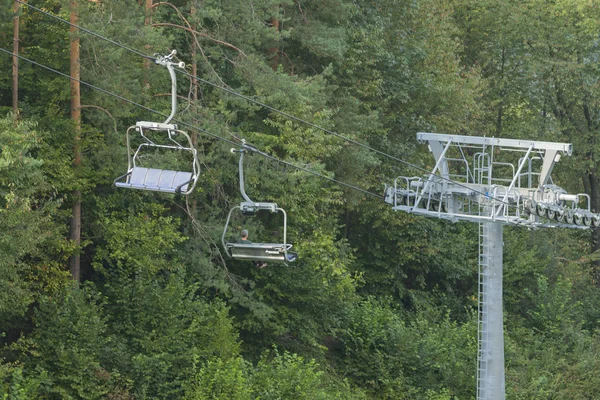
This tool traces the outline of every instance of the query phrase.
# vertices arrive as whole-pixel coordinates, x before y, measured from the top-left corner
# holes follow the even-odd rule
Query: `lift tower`
[[[589,195],[585,194],[570,194],[553,183],[550,175],[556,162],[564,155],[571,156],[572,144],[427,133],[417,133],[417,140],[421,143],[427,143],[435,159],[435,165],[430,174],[422,177],[398,177],[392,186],[385,186],[385,200],[395,210],[446,219],[454,222],[462,220],[479,223],[479,234],[477,400],[505,400],[505,395],[502,278],[503,225],[508,224],[532,228],[549,227],[585,228],[600,227],[600,215],[591,212]]]

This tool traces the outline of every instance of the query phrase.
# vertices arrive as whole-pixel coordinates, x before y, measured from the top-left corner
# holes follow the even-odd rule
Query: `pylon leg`
[[[483,222],[480,226],[479,292],[478,363],[477,386],[477,400],[505,400],[505,395],[503,316],[502,276],[503,264],[503,228],[501,223],[495,222]]]

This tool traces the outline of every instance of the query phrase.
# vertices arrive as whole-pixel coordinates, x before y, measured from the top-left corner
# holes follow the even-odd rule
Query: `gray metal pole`
[[[505,394],[503,315],[502,277],[503,263],[503,228],[500,222],[482,222],[480,230],[480,266],[479,289],[480,303],[479,330],[478,379],[477,386],[477,400],[505,400]]]

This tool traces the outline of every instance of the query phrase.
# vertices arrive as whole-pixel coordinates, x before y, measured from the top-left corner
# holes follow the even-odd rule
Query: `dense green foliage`
[[[420,0],[409,1],[309,0],[191,0],[155,1],[149,11],[145,1],[79,0],[79,25],[148,55],[178,50],[178,58],[212,86],[178,74],[180,126],[195,135],[203,171],[197,189],[187,197],[114,188],[112,181],[126,169],[125,129],[139,120],[163,121],[170,108],[168,72],[135,54],[81,31],[81,80],[143,105],[149,109],[82,85],[81,168],[73,168],[76,125],[70,118],[69,79],[22,60],[19,64],[19,114],[12,114],[11,56],[0,53],[0,202],[0,399],[387,399],[447,400],[475,399],[477,238],[476,226],[450,223],[393,212],[377,198],[256,155],[246,159],[246,190],[252,199],[278,202],[288,213],[288,238],[301,258],[291,266],[270,264],[266,269],[226,258],[219,244],[228,210],[240,200],[237,161],[229,147],[203,131],[237,142],[241,138],[279,159],[376,193],[395,176],[423,173],[217,88],[224,87],[423,167],[433,167],[427,149],[415,143],[416,130],[574,142],[575,153],[554,176],[555,182],[573,192],[588,192],[596,212],[600,206],[600,180],[597,168],[600,96],[598,74],[599,8],[591,2],[572,1]],[[597,288],[599,238],[596,233],[556,231],[534,232],[505,229],[506,396],[516,399],[590,399],[598,392],[600,297]],[[64,73],[69,72],[69,26],[24,5],[19,12],[21,55]],[[253,238],[280,238],[282,220],[259,217],[231,221],[231,236],[245,226]],[[74,189],[82,192],[82,242],[78,247],[67,237]],[[0,1],[0,48],[13,49],[13,1]],[[29,4],[68,19],[71,0],[29,0]],[[68,262],[73,254],[81,254],[82,282],[70,281]]]

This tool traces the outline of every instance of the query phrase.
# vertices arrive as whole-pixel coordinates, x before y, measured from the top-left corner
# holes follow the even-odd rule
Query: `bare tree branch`
[[[213,250],[213,255],[215,250],[227,278],[232,285],[246,294],[248,292],[242,287],[238,281],[239,277],[233,274],[228,270],[225,259],[224,259],[219,247],[215,242],[211,240],[209,236],[204,233],[202,227],[194,217],[190,211],[189,200],[189,196],[185,196],[186,198],[186,204],[185,208],[178,204],[176,204],[177,206],[186,212],[192,223],[194,230],[205,243]]]
[[[180,11],[176,6],[169,2],[159,2],[152,5],[152,9],[153,8],[160,5],[164,5],[173,8],[183,22],[185,23],[186,27],[180,25],[163,23],[165,24],[155,24],[151,26],[169,26],[174,27],[185,30],[191,33],[195,44],[200,51],[206,63],[220,82],[226,87],[229,87],[221,78],[209,61],[203,49],[198,40],[197,36],[201,36],[233,48],[246,57],[245,53],[236,47],[230,44],[213,38],[206,34],[201,33],[194,29],[190,23]],[[232,60],[228,60],[233,64],[235,64]],[[188,103],[191,102],[188,98]],[[194,80],[196,78],[191,78]]]
[[[191,28],[180,25],[169,23],[155,23],[151,25],[154,27],[172,27],[185,30],[189,32],[208,39],[215,42],[231,48],[237,51],[245,57],[248,57],[242,50],[235,46],[227,42],[222,41],[218,39],[213,38],[206,34],[197,31]]]
[[[114,129],[115,133],[118,134],[117,124],[115,119],[108,110],[99,106],[95,105],[81,105],[80,107],[81,109],[86,108],[93,108],[98,109],[102,111],[108,115],[112,120],[113,121]]]

